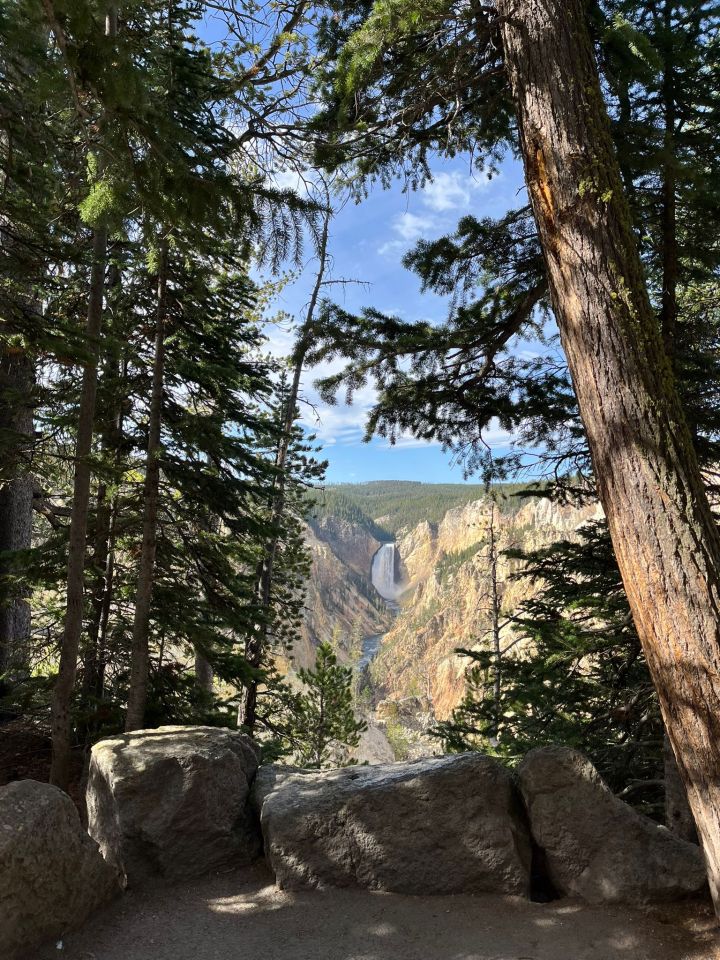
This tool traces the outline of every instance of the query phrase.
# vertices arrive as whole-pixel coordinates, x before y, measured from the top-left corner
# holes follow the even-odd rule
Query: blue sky
[[[452,230],[461,216],[468,213],[478,216],[499,216],[519,202],[523,189],[522,171],[519,164],[509,159],[491,181],[471,170],[469,161],[457,158],[450,162],[438,162],[433,169],[434,179],[421,190],[405,194],[398,182],[385,191],[378,185],[362,203],[349,202],[338,212],[331,229],[332,278],[363,282],[329,288],[333,300],[352,312],[368,305],[409,320],[442,321],[447,314],[448,302],[431,293],[421,293],[418,277],[401,266],[402,255],[420,238],[432,239]],[[303,379],[303,423],[316,433],[323,448],[322,455],[329,461],[327,482],[358,482],[379,479],[407,479],[431,482],[463,481],[462,469],[439,446],[405,438],[393,447],[381,438],[363,444],[364,422],[373,397],[371,388],[360,392],[351,408],[343,404],[329,407],[320,401],[312,382],[328,368],[308,370]],[[302,317],[317,265],[310,260],[298,279],[283,289],[276,306],[292,316]],[[286,324],[270,329],[272,352],[286,353],[292,340],[291,326]],[[490,430],[486,439],[498,450],[507,449],[508,438],[499,430]],[[287,185],[293,185],[293,176],[287,176]]]
[[[521,164],[508,158],[491,182],[472,169],[469,157],[437,161],[433,167],[433,179],[421,190],[404,193],[400,182],[385,190],[377,184],[361,203],[347,202],[332,222],[330,246],[332,261],[331,278],[361,282],[329,288],[329,296],[351,312],[368,305],[408,320],[442,321],[447,315],[448,303],[432,293],[421,293],[418,278],[401,266],[402,255],[421,238],[432,239],[451,231],[464,214],[498,217],[521,201],[524,190]],[[323,458],[328,460],[327,482],[357,482],[380,479],[407,479],[431,482],[464,481],[462,470],[439,446],[404,437],[394,447],[382,438],[363,443],[365,418],[374,398],[371,388],[358,393],[352,407],[340,404],[330,407],[321,402],[312,382],[331,368],[306,370],[302,387],[304,427],[318,436]],[[304,316],[317,265],[310,258],[295,281],[287,285],[273,307],[297,319]],[[268,328],[271,352],[282,357],[290,352],[293,341],[292,320]],[[212,46],[228,35],[221,16],[209,12],[198,24],[199,35]],[[501,430],[488,430],[485,440],[498,451],[506,451],[509,439]],[[280,184],[303,189],[296,176],[279,174]]]

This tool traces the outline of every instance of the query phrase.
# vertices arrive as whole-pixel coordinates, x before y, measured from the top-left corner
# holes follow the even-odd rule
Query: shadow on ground
[[[695,905],[647,914],[615,908],[590,907],[566,900],[541,905],[509,897],[484,896],[412,897],[352,889],[288,894],[277,890],[263,866],[173,885],[162,884],[132,892],[90,921],[83,930],[66,936],[61,953],[53,943],[35,953],[35,960],[258,960],[713,960],[720,957],[720,940],[716,939],[707,906]]]

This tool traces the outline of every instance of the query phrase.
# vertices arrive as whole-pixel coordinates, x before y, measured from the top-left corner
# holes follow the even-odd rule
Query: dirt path
[[[622,909],[592,908],[569,901],[541,905],[504,897],[409,897],[352,890],[292,894],[277,892],[268,873],[259,868],[210,877],[187,885],[165,885],[126,894],[124,898],[96,917],[83,930],[67,937],[60,952],[53,944],[36,953],[36,960],[233,960],[712,960],[720,957],[719,941],[710,932],[709,916],[687,922],[687,910],[662,920]]]

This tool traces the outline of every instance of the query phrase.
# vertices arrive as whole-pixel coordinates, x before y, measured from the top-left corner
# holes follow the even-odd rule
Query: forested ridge
[[[475,484],[449,484],[406,481],[371,481],[363,484],[346,483],[326,486],[312,494],[313,514],[339,516],[361,524],[370,523],[369,530],[381,540],[390,539],[403,528],[411,528],[423,521],[433,524],[438,523],[449,509],[491,496],[503,512],[514,512],[528,499],[524,495],[528,485],[523,483]],[[533,493],[539,493],[539,485],[533,484]]]
[[[306,591],[316,572],[307,534],[331,517],[357,531],[362,553],[473,504],[483,504],[483,538],[440,556],[433,574],[438,591],[462,576],[483,577],[476,642],[461,651],[468,661],[463,701],[432,732],[445,751],[481,750],[514,765],[534,746],[559,742],[584,749],[617,792],[666,816],[671,829],[702,844],[715,910],[720,910],[720,536],[717,525],[720,401],[720,5],[712,0],[337,0],[272,3],[238,0],[0,0],[0,722],[2,783],[32,773],[78,795],[92,746],[108,735],[173,724],[237,727],[262,747],[262,756],[317,768],[350,763],[366,727],[359,704],[360,636],[344,647],[332,632],[318,644],[316,666],[290,671],[292,644],[301,637]],[[399,182],[408,195],[432,185],[436,163],[461,157],[489,191],[506,164],[522,165],[525,187],[501,215],[489,216],[478,200],[443,237],[416,236],[401,264],[447,311],[440,319],[400,316],[372,304],[353,310],[332,273],[334,217],[349,204]],[[364,433],[402,454],[403,439],[435,446],[464,471],[466,483],[325,483],[326,455],[312,432],[314,389],[323,405],[369,401]],[[603,518],[536,549],[498,540],[503,522],[538,501],[568,511],[599,502]],[[535,585],[517,609],[504,609],[497,568],[503,564]],[[283,312],[283,289],[299,275],[306,302],[290,318]],[[441,613],[438,599],[417,630]],[[279,326],[286,357],[273,346]]]

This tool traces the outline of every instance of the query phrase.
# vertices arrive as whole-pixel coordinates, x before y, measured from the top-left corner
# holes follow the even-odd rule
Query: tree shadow
[[[134,892],[92,919],[84,929],[67,937],[62,955],[68,960],[369,960],[710,960],[720,956],[720,946],[707,916],[705,929],[688,930],[675,918],[607,907],[590,907],[568,900],[539,905],[519,898],[492,895],[421,897],[371,892],[359,889],[289,892],[279,891],[263,865],[180,884],[161,883]],[[36,954],[34,960],[49,960],[59,955],[53,943]]]

